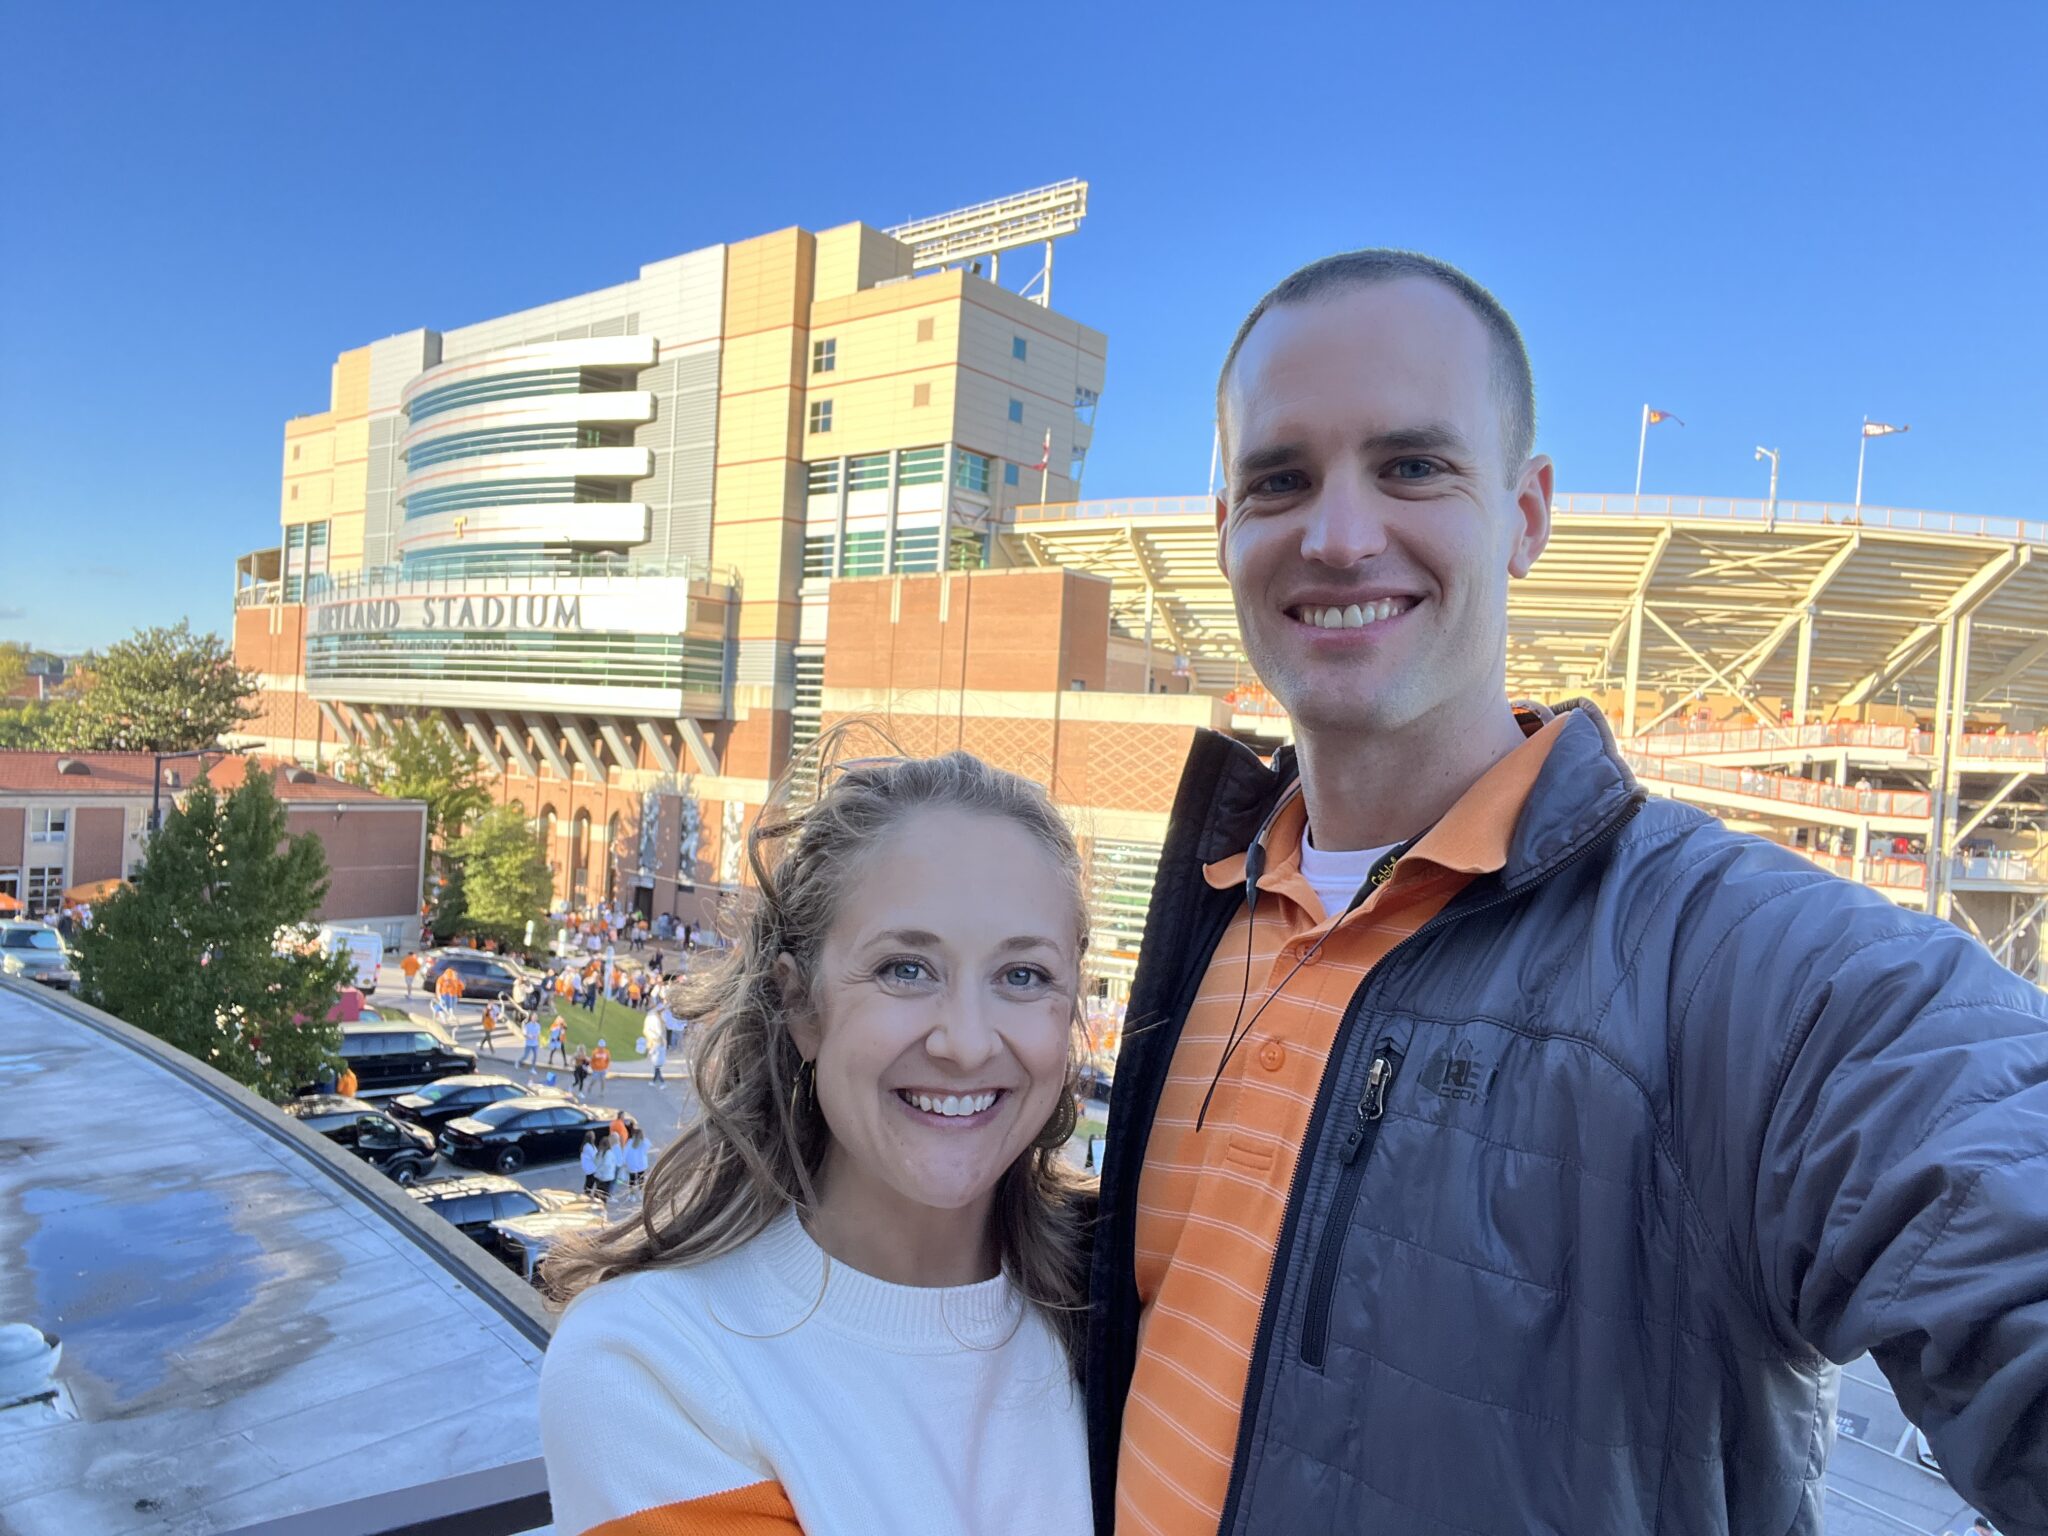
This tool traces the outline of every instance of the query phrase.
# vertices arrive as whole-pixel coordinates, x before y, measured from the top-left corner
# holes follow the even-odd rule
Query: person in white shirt
[[[617,1146],[613,1137],[608,1133],[599,1139],[595,1156],[595,1192],[600,1200],[608,1203],[616,1193],[624,1172],[623,1150]]]
[[[644,1131],[636,1125],[632,1128],[624,1153],[624,1163],[629,1189],[638,1190],[642,1184],[649,1165],[649,1151]]]
[[[1085,1310],[1084,1184],[1061,1155],[1073,1128],[1086,911],[1073,835],[1041,787],[960,753],[929,760],[864,760],[843,766],[813,806],[792,813],[773,803],[749,840],[758,893],[734,950],[691,981],[700,1112],[656,1159],[634,1218],[561,1241],[542,1271],[552,1297],[569,1302],[545,1359],[539,1413],[556,1530],[566,1536],[722,1530],[814,1536],[1081,1536],[1092,1529],[1082,1404],[1073,1359]],[[589,1434],[600,1423],[630,1454],[594,1456]]]
[[[584,1177],[583,1192],[586,1196],[594,1194],[597,1186],[599,1167],[595,1132],[586,1134],[579,1154],[582,1173]]]

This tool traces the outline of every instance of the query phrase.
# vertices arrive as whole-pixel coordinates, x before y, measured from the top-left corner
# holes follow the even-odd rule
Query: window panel
[[[1019,466],[1014,463],[1007,463],[1004,469],[1004,483],[1008,486],[1017,486],[1020,482]]]
[[[809,408],[809,430],[813,433],[826,433],[832,431],[833,402],[829,399],[812,401]]]
[[[944,448],[939,446],[903,450],[899,457],[898,485],[906,487],[941,483],[944,472]]]
[[[985,492],[989,489],[990,460],[988,456],[963,450],[955,458],[954,486],[974,491]]]
[[[1013,360],[1026,360],[1028,351],[1026,338],[1019,336],[1013,336]]]
[[[856,456],[848,461],[849,489],[854,492],[887,488],[889,477],[889,456],[885,454]]]
[[[813,374],[829,373],[836,370],[836,337],[813,341],[811,370]]]
[[[807,465],[808,493],[814,495],[836,493],[839,487],[840,467],[838,459],[813,462]]]
[[[1020,400],[1013,398],[1008,401],[1008,420],[1013,423],[1023,423],[1023,405]]]

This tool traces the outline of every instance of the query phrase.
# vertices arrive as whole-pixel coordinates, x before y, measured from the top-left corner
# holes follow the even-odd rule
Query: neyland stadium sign
[[[587,629],[583,596],[539,593],[506,595],[467,595],[361,599],[324,604],[315,610],[313,632],[319,634],[425,630],[578,632]]]

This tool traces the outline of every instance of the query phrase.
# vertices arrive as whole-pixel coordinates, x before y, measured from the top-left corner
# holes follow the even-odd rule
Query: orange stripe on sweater
[[[780,1482],[764,1481],[746,1487],[664,1505],[615,1518],[589,1530],[584,1536],[793,1536],[801,1536],[801,1526]]]

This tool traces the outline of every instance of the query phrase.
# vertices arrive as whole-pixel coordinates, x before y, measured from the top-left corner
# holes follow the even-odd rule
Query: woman
[[[583,1193],[587,1198],[595,1194],[598,1178],[598,1150],[595,1132],[586,1132],[579,1154],[580,1164],[583,1177]]]
[[[636,1124],[632,1129],[625,1151],[625,1164],[629,1190],[636,1191],[641,1189],[649,1163],[649,1152],[644,1131]]]
[[[621,1151],[613,1134],[608,1132],[598,1138],[595,1162],[594,1191],[600,1202],[608,1205],[616,1193],[623,1166]]]
[[[1082,1187],[1061,1156],[1069,1136],[1085,916],[1074,839],[1041,788],[960,753],[932,760],[851,763],[806,811],[765,815],[749,844],[759,894],[731,951],[692,980],[701,1112],[654,1161],[638,1218],[562,1244],[544,1272],[556,1297],[573,1297],[545,1359],[540,1413],[557,1529],[565,1536],[695,1530],[1063,1536],[1091,1528],[1084,1433],[1072,1356],[1082,1314]],[[589,1428],[609,1425],[624,1455],[590,1456]]]

